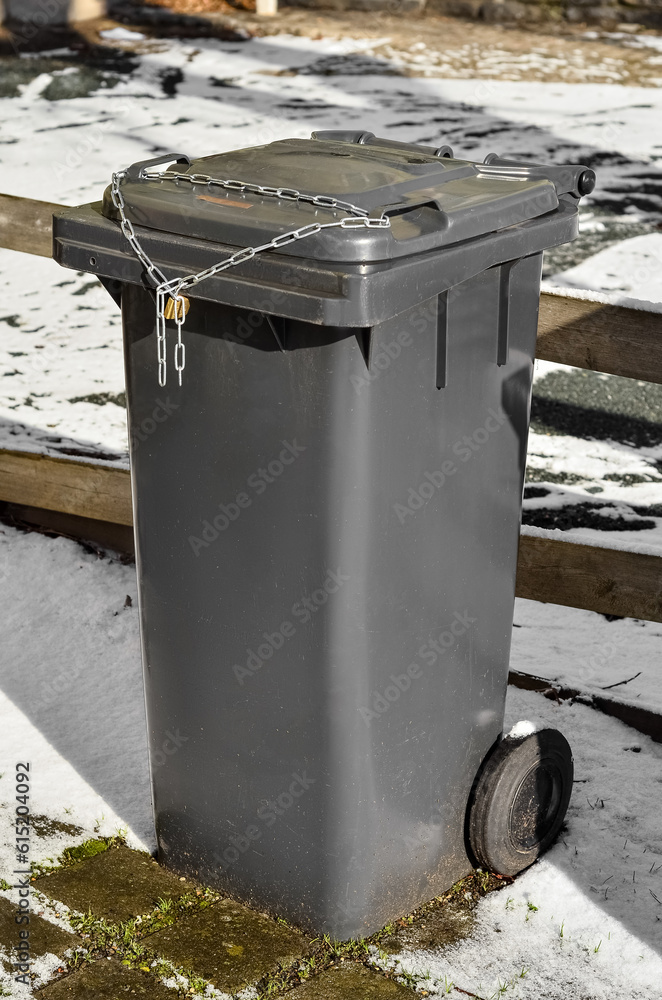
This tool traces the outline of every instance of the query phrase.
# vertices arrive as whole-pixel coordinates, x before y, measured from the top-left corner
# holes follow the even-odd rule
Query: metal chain
[[[330,228],[356,229],[361,228],[390,228],[390,218],[384,214],[374,217],[358,206],[324,195],[307,195],[294,189],[270,187],[231,179],[217,179],[207,175],[143,170],[141,177],[148,180],[169,180],[199,185],[212,186],[295,202],[305,202],[322,209],[351,213],[330,223],[313,223],[285,233],[260,246],[241,249],[222,261],[195,274],[168,280],[159,267],[153,263],[139,242],[133,226],[127,215],[121,184],[126,176],[126,170],[112,174],[111,197],[120,217],[121,231],[145,269],[146,276],[153,285],[156,293],[156,321],[159,386],[165,386],[167,377],[166,302],[169,297],[174,304],[174,318],[177,329],[177,341],[174,354],[174,362],[180,386],[185,365],[185,346],[181,337],[186,316],[183,292],[205,280],[271,249],[277,249]]]

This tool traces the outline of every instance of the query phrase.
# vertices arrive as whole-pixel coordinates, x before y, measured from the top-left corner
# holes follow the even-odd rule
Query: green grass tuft
[[[79,845],[67,848],[63,851],[62,858],[63,862],[79,862],[95,856],[104,852],[109,849],[109,844],[107,840],[95,839],[91,839]]]

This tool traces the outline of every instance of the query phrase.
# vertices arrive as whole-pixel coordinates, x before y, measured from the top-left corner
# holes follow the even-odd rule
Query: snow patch
[[[146,40],[147,36],[137,31],[130,30],[122,27],[116,27],[111,29],[106,29],[99,32],[100,36],[105,39],[115,41],[127,41],[129,42]]]
[[[640,541],[642,532],[634,531],[605,532],[598,529],[588,528],[572,528],[565,530],[554,528],[543,528],[532,525],[521,525],[520,535],[568,542],[577,544],[609,549],[626,551],[643,555],[662,556],[662,532],[651,530],[646,533],[648,540],[644,542]]]
[[[608,292],[600,291],[594,288],[589,289],[569,284],[561,284],[563,280],[576,269],[572,268],[541,282],[541,292],[573,299],[607,305],[619,305],[626,308],[647,312],[662,313],[662,302],[649,299],[641,299],[635,298],[615,292]],[[642,237],[632,237],[637,240]],[[587,261],[594,260],[588,257]],[[599,251],[603,253],[607,251]]]
[[[31,859],[38,862],[55,862],[64,847],[97,836],[111,836],[123,828],[130,846],[151,851],[155,846],[151,804],[138,623],[135,568],[89,554],[79,545],[64,538],[51,539],[0,525],[0,562],[5,582],[0,630],[0,773],[0,797],[7,802],[13,800],[10,784],[17,760],[31,762],[31,812],[79,829],[78,835],[59,831],[31,838]],[[7,809],[0,816],[0,868],[13,870],[13,814]],[[124,607],[127,594],[132,598],[132,607]]]
[[[626,305],[636,301],[638,308],[655,305],[661,308],[662,298],[662,233],[651,233],[628,239],[602,250],[574,267],[562,273],[553,275],[550,281],[560,287],[581,289],[584,298],[587,290],[607,294],[611,304]]]
[[[522,739],[538,731],[539,727],[536,723],[527,720],[523,720],[516,723],[507,734],[507,737],[514,739]]]
[[[569,997],[588,997],[593,1000],[647,1000],[658,995],[662,974],[659,922],[662,874],[662,808],[658,793],[662,747],[619,722],[581,705],[551,701],[538,694],[509,687],[506,706],[506,727],[517,718],[539,716],[544,727],[559,728],[570,740],[575,762],[575,785],[567,817],[567,828],[547,855],[503,890],[491,893],[478,904],[471,936],[450,947],[401,952],[390,956],[371,955],[374,965],[414,976],[430,997],[453,994],[452,986],[483,998],[505,995],[515,1000],[565,1000]],[[537,631],[539,655],[543,658],[555,642],[553,635]]]
[[[505,890],[488,896],[477,908],[475,934],[451,949],[395,955],[401,968],[417,976],[430,995],[443,995],[446,982],[488,997],[507,980],[513,1000],[567,1000],[568,996],[590,996],[592,1000],[642,1000],[655,994],[662,977],[657,899],[662,898],[662,808],[658,794],[662,747],[619,722],[582,705],[555,701],[512,687],[508,689],[504,731],[517,735],[539,718],[539,728],[558,728],[569,737],[575,761],[575,782],[566,831],[547,857]],[[68,844],[126,827],[131,845],[150,849],[154,844],[136,611],[124,606],[126,593],[135,598],[135,568],[91,556],[75,543],[0,527],[0,563],[12,585],[5,588],[0,633],[2,693],[0,710],[0,797],[10,801],[9,779],[17,759],[28,756],[34,770],[32,812],[80,826],[81,835],[32,839],[34,861],[57,857]],[[589,612],[521,600],[517,601],[511,667],[543,676],[565,676],[579,686],[608,685],[642,670],[644,675],[625,688],[639,704],[659,710],[662,703],[662,673],[658,670],[660,625],[629,620],[612,622]],[[13,867],[10,815],[6,812],[1,838],[0,863],[10,872]]]

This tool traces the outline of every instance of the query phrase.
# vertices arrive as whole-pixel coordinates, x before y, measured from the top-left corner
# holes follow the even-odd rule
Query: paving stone
[[[82,943],[78,937],[38,916],[34,912],[30,912],[29,935],[30,956],[32,960],[48,953],[62,956],[65,951]],[[26,925],[18,925],[15,921],[16,911],[16,904],[5,897],[0,897],[0,942],[10,956],[10,961],[14,960],[12,953],[21,940],[19,936],[20,931],[26,929]],[[6,967],[11,968],[11,964],[4,963]]]
[[[220,990],[234,992],[254,982],[281,965],[288,965],[305,951],[306,941],[299,933],[231,900],[223,900],[210,907],[185,916],[175,924],[143,939],[144,944],[175,964],[191,970],[209,980]]]
[[[158,903],[158,898],[177,898],[195,887],[191,883],[183,882],[175,875],[163,868],[147,854],[125,848],[113,848],[92,858],[38,879],[34,884],[40,891],[72,908],[86,913],[89,909],[95,916],[117,923],[148,912]]]
[[[413,991],[360,964],[354,963],[342,963],[307,981],[287,994],[287,1000],[409,1000],[419,995]]]
[[[474,928],[474,910],[476,901],[468,890],[457,898],[446,899],[437,909],[430,909],[411,924],[402,926],[397,924],[393,934],[383,937],[379,943],[386,952],[398,953],[404,950],[430,950],[451,945],[470,936]]]
[[[156,978],[137,970],[129,969],[114,960],[101,959],[48,986],[36,994],[39,1000],[119,1000],[124,997],[137,999],[143,997],[152,1000],[175,1000],[177,994],[165,987]]]

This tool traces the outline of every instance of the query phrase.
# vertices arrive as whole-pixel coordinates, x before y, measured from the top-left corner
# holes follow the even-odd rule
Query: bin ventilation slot
[[[121,309],[122,286],[122,282],[115,278],[101,276],[97,276],[100,282],[115,302]]]
[[[282,328],[282,320],[264,313],[264,317],[273,334],[280,351],[284,352],[286,349],[284,345],[284,331]]]
[[[363,328],[358,330],[355,334],[358,346],[360,350],[368,371],[370,370],[370,355],[372,336],[372,328]]]
[[[448,334],[448,290],[438,295],[437,304],[437,323],[436,346],[436,388],[440,389],[445,387],[447,383],[447,356]]]
[[[510,296],[511,272],[517,261],[510,261],[500,265],[498,270],[499,276],[499,295],[498,316],[497,349],[496,363],[499,367],[508,363],[510,313]]]

